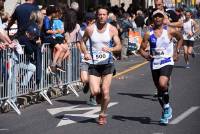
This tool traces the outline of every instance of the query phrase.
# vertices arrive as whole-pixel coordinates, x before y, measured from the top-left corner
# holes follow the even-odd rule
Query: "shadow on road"
[[[78,101],[72,100],[74,101],[70,100],[55,100],[58,102],[70,104],[74,105],[81,104],[86,104],[86,101]]]
[[[157,101],[157,98],[153,97],[155,95],[149,94],[140,94],[126,93],[117,93],[120,95],[124,95],[133,97],[138,98],[145,99],[153,101]]]
[[[187,68],[184,66],[178,65],[174,65],[174,68],[185,69]]]
[[[113,119],[121,121],[125,121],[128,120],[140,122],[142,124],[153,124],[160,125],[159,121],[154,121],[150,119],[152,118],[146,117],[129,117],[117,115],[115,115],[111,117],[113,118]]]
[[[75,122],[82,123],[97,123],[97,120],[94,118],[92,118],[80,116],[65,115],[62,114],[60,115],[55,116],[55,118],[65,120],[71,120]]]

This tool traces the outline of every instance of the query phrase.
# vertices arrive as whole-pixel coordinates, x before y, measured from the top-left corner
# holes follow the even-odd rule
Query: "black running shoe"
[[[195,59],[195,53],[193,51],[191,55],[193,59],[194,57]]]
[[[89,83],[86,83],[83,88],[83,93],[87,94],[89,90]]]

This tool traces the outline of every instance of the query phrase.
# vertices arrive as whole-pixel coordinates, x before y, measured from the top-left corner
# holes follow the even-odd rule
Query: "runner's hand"
[[[102,51],[107,52],[112,52],[112,48],[107,47],[109,46],[104,46],[103,48],[102,46]]]
[[[146,53],[143,55],[146,60],[150,61],[153,57],[153,56],[147,53]]]
[[[173,56],[173,59],[175,62],[178,61],[179,57],[178,53],[176,51]]]
[[[84,59],[87,60],[91,60],[92,58],[90,54],[89,53],[85,53],[87,54],[84,54]]]

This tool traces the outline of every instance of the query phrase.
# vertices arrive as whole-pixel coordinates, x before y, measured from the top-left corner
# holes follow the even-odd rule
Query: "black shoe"
[[[192,58],[195,58],[195,53],[194,52],[191,54]]]
[[[89,90],[89,83],[86,83],[84,87],[83,88],[83,93],[87,94]]]
[[[66,71],[62,66],[58,66],[57,64],[56,69],[62,72],[66,72]]]

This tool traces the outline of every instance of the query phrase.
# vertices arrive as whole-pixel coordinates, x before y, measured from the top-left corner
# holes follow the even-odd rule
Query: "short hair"
[[[109,10],[108,6],[104,6],[106,5],[102,6],[99,6],[96,11],[96,13],[97,15],[100,9],[104,9],[107,10],[107,14],[109,14],[110,10]]]

